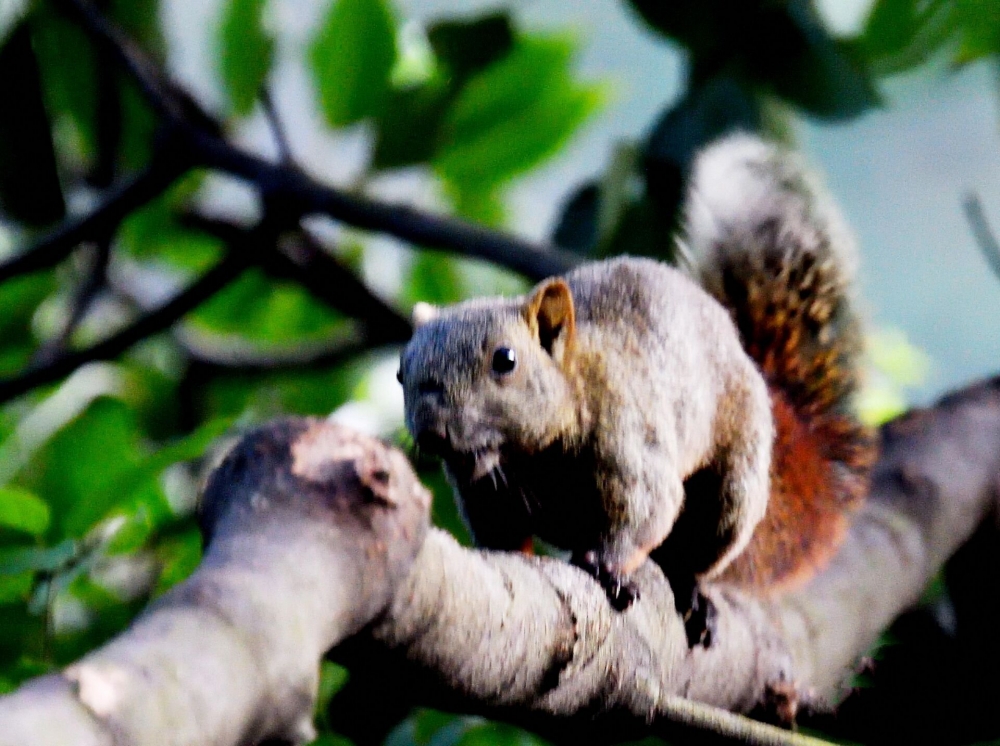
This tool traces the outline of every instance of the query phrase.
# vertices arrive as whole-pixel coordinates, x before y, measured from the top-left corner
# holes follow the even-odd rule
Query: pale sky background
[[[997,79],[991,67],[980,64],[954,73],[944,65],[884,82],[887,107],[842,125],[803,121],[798,134],[803,149],[825,177],[858,237],[862,251],[861,297],[872,325],[896,327],[932,358],[931,372],[912,398],[918,402],[976,377],[1000,371],[1000,279],[991,274],[972,237],[961,208],[961,197],[971,189],[979,195],[991,220],[1000,233],[1000,152]],[[573,28],[583,43],[577,66],[582,76],[611,82],[614,101],[553,163],[518,184],[512,192],[510,229],[535,238],[547,237],[562,199],[575,185],[603,170],[616,140],[640,137],[667,103],[681,92],[682,61],[676,51],[642,26],[619,0],[521,0],[509,3],[527,26]],[[327,4],[324,0],[272,0],[268,10],[279,35],[279,58],[272,89],[284,115],[294,149],[308,168],[321,177],[343,184],[356,175],[368,151],[365,129],[329,134],[317,122],[309,77],[301,63],[302,47]],[[165,0],[164,14],[171,51],[171,69],[211,107],[222,104],[218,81],[205,72],[215,70],[215,39],[220,1]],[[473,13],[502,4],[477,0],[396,0],[402,18],[420,21],[444,14]],[[438,202],[431,181],[416,173],[375,185],[378,193],[432,207]],[[835,28],[847,31],[857,28],[868,5],[867,0],[826,0],[821,8]],[[266,125],[258,114],[240,129],[240,140],[263,151],[274,151]],[[216,197],[222,205],[249,202],[245,193],[230,184]],[[392,256],[405,258],[405,250],[387,247]]]

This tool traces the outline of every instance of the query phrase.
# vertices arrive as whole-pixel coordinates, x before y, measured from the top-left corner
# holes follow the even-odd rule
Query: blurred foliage
[[[337,409],[341,417],[389,434],[401,428],[393,361],[378,353],[335,364],[274,367],[230,364],[224,353],[234,350],[259,356],[340,338],[350,322],[293,283],[257,270],[248,272],[187,318],[177,334],[148,339],[113,363],[94,365],[0,408],[0,684],[0,692],[70,660],[118,632],[147,600],[184,579],[199,562],[201,547],[193,518],[195,489],[212,444],[224,433],[282,413],[325,414]],[[356,128],[370,136],[370,159],[352,187],[362,191],[382,176],[416,168],[436,184],[447,211],[490,225],[505,224],[507,191],[519,178],[550,161],[608,100],[609,81],[582,80],[573,63],[581,42],[566,32],[527,30],[502,8],[477,17],[457,13],[414,27],[389,0],[327,0],[304,48],[283,50],[273,1],[224,0],[215,35],[217,69],[204,72],[220,81],[230,128],[260,114],[258,100],[280,52],[294,54],[309,72],[322,121],[329,129]],[[587,257],[629,252],[672,260],[677,210],[693,155],[705,142],[734,129],[756,130],[789,141],[798,115],[840,122],[879,105],[877,76],[908,70],[941,53],[958,65],[996,56],[1000,49],[998,0],[877,0],[857,38],[836,38],[826,29],[811,0],[677,0],[630,0],[637,24],[644,24],[686,57],[687,83],[679,99],[665,102],[646,132],[616,146],[603,173],[588,183],[571,186],[553,234],[555,244]],[[160,139],[154,116],[128,79],[51,2],[20,0],[0,10],[0,230],[25,242],[99,189],[145,166]],[[114,255],[124,278],[102,292],[69,342],[74,346],[103,337],[219,259],[221,242],[187,226],[180,216],[213,188],[205,173],[196,170],[126,219],[114,237]],[[524,281],[481,264],[424,250],[390,260],[365,234],[344,237],[337,256],[369,279],[398,273],[388,299],[405,308],[418,299],[446,303],[476,292],[519,292]],[[78,256],[57,267],[0,284],[0,377],[25,369],[55,336],[87,269]],[[515,728],[420,709],[394,729],[387,742],[402,745],[540,744],[539,739]],[[862,404],[869,421],[882,421],[904,407],[904,391],[927,364],[904,340],[884,333],[872,345],[875,372]],[[166,54],[158,0],[101,0],[97,4],[158,60]],[[419,459],[420,474],[435,493],[433,520],[469,541],[438,465]],[[332,664],[323,664],[317,744],[340,744],[324,709],[349,674]],[[186,341],[195,337],[219,348],[218,359],[197,353]]]

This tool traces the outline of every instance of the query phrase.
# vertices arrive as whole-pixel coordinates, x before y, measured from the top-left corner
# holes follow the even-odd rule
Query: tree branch
[[[108,264],[110,257],[111,238],[109,236],[97,240],[94,245],[89,268],[73,294],[65,319],[57,334],[43,344],[34,357],[32,364],[36,367],[50,363],[64,353],[74,332],[86,314],[95,299],[106,285]]]
[[[157,158],[144,170],[112,190],[93,211],[84,216],[69,220],[15,256],[0,263],[0,283],[20,275],[52,267],[70,254],[82,242],[113,234],[122,220],[128,215],[160,194],[189,167],[185,160],[173,154],[169,157]]]
[[[104,50],[123,67],[136,83],[141,93],[154,110],[170,124],[182,130],[193,127],[218,134],[221,130],[217,122],[182,89],[172,83],[156,63],[148,57],[138,45],[112,23],[88,0],[56,0],[70,17],[77,21],[98,44]]]
[[[981,201],[975,193],[969,193],[963,200],[963,207],[974,237],[988,265],[996,277],[1000,280],[1000,246],[988,222]]]
[[[264,270],[295,281],[321,302],[361,322],[366,327],[366,336],[373,346],[407,341],[413,331],[408,320],[376,295],[351,272],[330,255],[306,229],[300,227],[282,236],[272,251],[265,251],[260,259]],[[215,236],[232,247],[237,247],[246,241],[246,230],[230,222],[188,213],[181,219],[185,224]]]
[[[266,85],[261,89],[259,98],[278,151],[279,161],[286,166],[292,166],[295,162],[288,137],[270,91]]]
[[[169,327],[187,313],[209,298],[242,273],[252,261],[248,256],[230,253],[214,267],[172,299],[156,310],[147,314],[120,331],[86,349],[67,353],[10,378],[0,380],[0,402],[8,401],[36,387],[59,380],[77,368],[89,362],[114,358],[138,342]]]
[[[430,248],[449,251],[494,262],[535,279],[563,273],[580,261],[572,254],[541,246],[461,220],[433,215],[404,206],[386,204],[320,184],[289,164],[274,164],[238,149],[222,137],[217,123],[184,92],[170,82],[160,69],[134,44],[108,21],[86,0],[60,0],[96,40],[106,47],[134,78],[148,102],[181,132],[196,161],[251,182],[267,197],[279,197],[287,204],[301,205],[301,214],[318,213],[363,229],[387,233],[403,240]]]
[[[520,273],[533,280],[565,273],[581,260],[570,253],[542,246],[462,220],[430,214],[404,205],[387,204],[320,184],[306,174],[247,153],[218,138],[198,138],[199,157],[209,166],[246,180],[262,189],[265,193],[278,194],[300,208],[303,215],[321,214],[362,229],[385,233],[419,246],[487,260]]]
[[[558,559],[464,549],[440,530],[424,534],[429,498],[400,454],[327,423],[296,420],[265,426],[232,450],[208,482],[203,518],[208,545],[202,565],[188,581],[153,604],[129,631],[60,674],[39,679],[0,701],[1,744],[77,743],[86,735],[139,746],[162,742],[161,724],[170,723],[173,744],[256,744],[270,737],[305,742],[321,651],[365,629],[355,642],[380,647],[416,702],[487,714],[590,743],[648,733],[705,743],[807,744],[811,740],[741,718],[777,687],[793,687],[834,703],[854,662],[896,615],[916,602],[926,582],[994,509],[1000,462],[1000,378],[974,386],[882,428],[884,449],[868,502],[855,519],[842,550],[804,590],[771,600],[719,585],[708,589],[719,610],[718,638],[712,648],[689,650],[669,585],[651,561],[636,573],[642,599],[622,614],[611,610],[601,589],[586,574]],[[59,716],[60,728],[37,728]]]

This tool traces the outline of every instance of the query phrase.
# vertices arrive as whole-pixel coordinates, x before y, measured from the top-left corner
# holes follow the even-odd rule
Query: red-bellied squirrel
[[[810,578],[839,546],[850,513],[864,497],[876,447],[871,432],[852,414],[851,399],[859,384],[859,321],[850,308],[855,247],[837,212],[796,156],[749,135],[733,135],[703,150],[693,165],[679,245],[691,259],[688,273],[649,259],[623,257],[583,265],[561,277],[546,279],[524,297],[475,299],[442,309],[423,305],[414,310],[416,330],[401,356],[399,378],[404,388],[406,424],[420,447],[440,455],[476,542],[492,549],[519,549],[533,536],[572,551],[573,561],[599,579],[616,608],[626,608],[636,596],[628,576],[650,555],[665,568],[691,644],[710,644],[713,610],[699,590],[699,580],[727,582],[771,594]]]

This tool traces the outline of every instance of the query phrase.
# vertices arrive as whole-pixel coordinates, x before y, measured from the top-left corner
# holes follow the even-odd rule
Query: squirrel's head
[[[505,450],[536,451],[565,436],[575,421],[576,407],[568,374],[573,364],[573,345],[575,330],[573,298],[565,281],[550,278],[525,297],[512,299],[498,298],[478,299],[439,309],[420,303],[414,310],[414,335],[402,353],[398,377],[404,389],[406,425],[420,448],[444,457],[452,471],[474,481],[487,475],[501,463]]]

